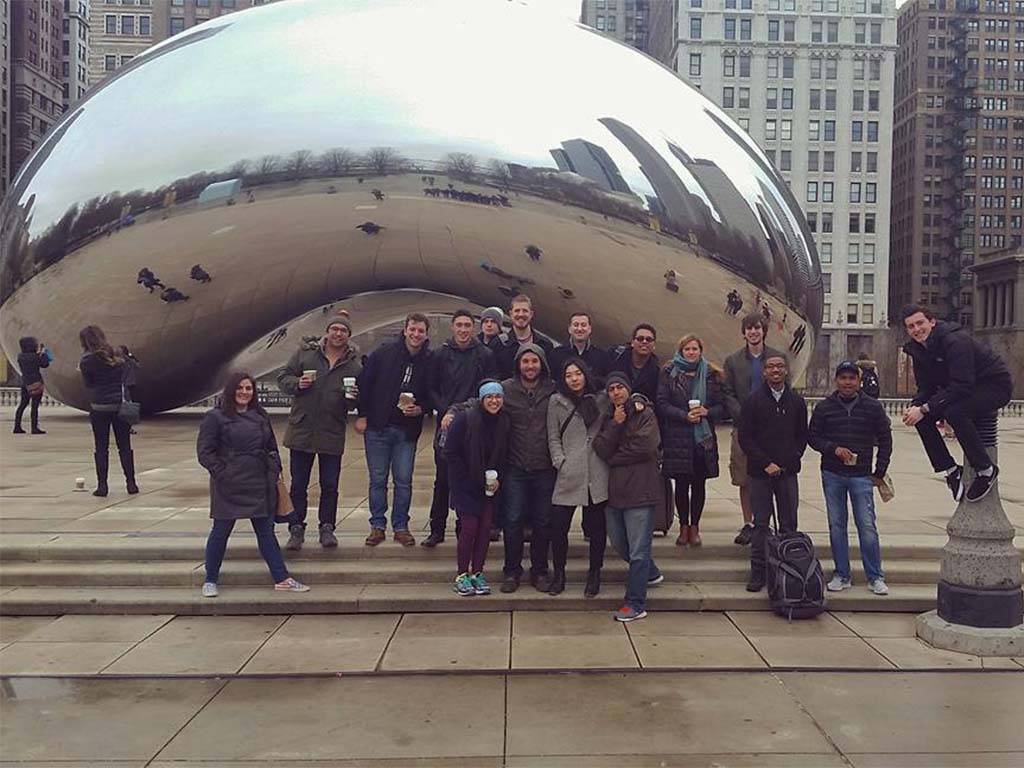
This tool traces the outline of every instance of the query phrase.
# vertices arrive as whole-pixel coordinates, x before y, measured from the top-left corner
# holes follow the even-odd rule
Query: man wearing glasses
[[[630,381],[633,393],[643,394],[653,405],[656,399],[659,367],[659,360],[654,353],[656,338],[656,330],[651,324],[641,323],[634,328],[629,346],[620,348],[611,365],[611,371],[617,371],[624,374]]]

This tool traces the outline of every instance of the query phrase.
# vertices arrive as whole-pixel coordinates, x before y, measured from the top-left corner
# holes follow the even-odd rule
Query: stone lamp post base
[[[934,647],[984,657],[1024,657],[1024,624],[1009,628],[975,627],[951,623],[939,617],[936,610],[917,616],[916,625],[917,636]]]

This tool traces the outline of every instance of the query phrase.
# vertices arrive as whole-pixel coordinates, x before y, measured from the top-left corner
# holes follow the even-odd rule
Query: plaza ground
[[[46,436],[10,435],[10,408],[0,412],[0,766],[587,766],[1007,766],[1024,764],[1024,734],[1019,727],[1024,688],[1024,659],[986,659],[932,649],[914,637],[914,614],[931,603],[951,504],[944,484],[929,473],[914,434],[899,427],[892,471],[898,499],[877,509],[892,596],[869,596],[855,561],[856,588],[841,594],[817,620],[789,623],[766,612],[766,597],[743,593],[744,552],[730,543],[739,519],[738,503],[726,477],[712,481],[702,531],[707,544],[699,551],[674,548],[674,536],[656,540],[655,552],[669,579],[651,593],[651,616],[629,626],[609,618],[622,592],[622,570],[609,548],[606,586],[595,602],[581,598],[585,545],[577,525],[574,529],[567,593],[553,599],[525,585],[514,595],[464,599],[453,595],[454,536],[433,552],[404,549],[389,540],[374,551],[366,547],[366,475],[360,440],[350,433],[343,472],[338,551],[325,553],[312,541],[288,561],[294,573],[314,584],[308,595],[273,594],[250,532],[239,526],[224,566],[221,599],[198,598],[203,540],[208,529],[206,477],[193,458],[199,412],[184,410],[143,422],[135,442],[142,494],[129,498],[115,466],[107,499],[73,491],[76,476],[93,482],[88,421],[68,408],[46,408],[42,414]],[[1012,468],[1024,465],[1024,420],[1004,419],[1000,436],[1001,496],[1011,522],[1024,533],[1024,479]],[[828,572],[827,528],[813,454],[802,472],[801,528],[812,534]],[[427,525],[433,467],[427,436],[421,441],[412,507],[417,537]],[[490,570],[497,581],[502,548],[492,548]],[[279,437],[284,415],[274,414]]]

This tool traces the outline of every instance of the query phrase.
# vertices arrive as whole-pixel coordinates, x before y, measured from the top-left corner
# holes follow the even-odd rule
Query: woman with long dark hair
[[[600,579],[607,539],[605,508],[608,497],[608,466],[593,450],[592,442],[600,427],[600,415],[607,407],[607,396],[597,392],[590,369],[581,359],[575,357],[564,364],[556,380],[558,392],[550,398],[547,419],[547,435],[552,462],[557,474],[552,500],[551,523],[551,540],[554,574],[548,594],[557,595],[565,589],[565,571],[569,546],[568,534],[576,507],[582,507],[583,529],[589,540],[589,567],[584,592],[585,597],[594,597],[600,592]]]
[[[674,480],[676,509],[680,522],[680,533],[676,541],[677,546],[702,546],[699,524],[706,501],[706,480],[719,475],[719,457],[715,426],[726,414],[718,372],[703,358],[703,341],[693,333],[680,338],[676,353],[660,372],[657,399],[657,411],[661,424],[661,435],[663,444],[662,474]]]
[[[131,445],[130,425],[118,418],[118,412],[125,395],[125,381],[133,365],[109,344],[102,329],[94,325],[88,325],[81,330],[79,336],[83,354],[79,366],[84,384],[90,391],[90,418],[94,439],[94,456],[98,487],[93,491],[93,495],[103,497],[108,496],[109,443],[111,429],[113,431],[129,495],[140,493],[135,476],[134,456]]]
[[[504,392],[502,385],[495,381],[487,381],[480,386],[477,407],[457,413],[445,436],[444,451],[449,473],[450,503],[457,515],[457,550],[458,570],[453,589],[462,596],[490,594],[491,590],[483,572],[490,541],[490,531],[497,507],[500,484],[499,469],[503,465],[510,428],[509,415],[503,410]]]
[[[15,414],[14,434],[24,434],[26,430],[22,429],[22,418],[25,410],[30,404],[30,426],[32,434],[46,434],[39,426],[38,412],[44,391],[41,369],[49,366],[50,358],[45,349],[34,337],[29,336],[19,339],[20,351],[17,360],[21,376],[21,398]]]
[[[203,597],[217,597],[219,573],[229,538],[237,519],[249,519],[255,532],[260,553],[269,568],[277,591],[304,592],[310,589],[289,576],[274,530],[278,501],[277,483],[282,467],[274,432],[267,413],[259,403],[254,378],[246,372],[235,372],[228,377],[219,405],[206,413],[200,428],[197,443],[198,461],[210,474],[210,516],[214,522],[207,541],[205,563],[206,575],[202,590]]]

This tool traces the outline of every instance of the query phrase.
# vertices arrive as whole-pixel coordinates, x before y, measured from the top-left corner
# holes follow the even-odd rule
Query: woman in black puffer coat
[[[676,541],[677,546],[701,546],[699,524],[706,497],[706,480],[719,475],[719,459],[715,424],[724,419],[726,414],[718,373],[703,357],[703,344],[699,337],[689,334],[680,339],[675,355],[659,374],[657,406],[663,444],[662,474],[675,480],[675,502],[680,521],[680,534]],[[691,407],[693,401],[700,402]]]
[[[31,404],[30,416],[31,434],[45,434],[45,431],[39,428],[38,413],[43,394],[43,381],[40,369],[48,367],[51,359],[43,347],[33,336],[19,339],[20,352],[16,361],[21,374],[21,398],[15,414],[14,434],[24,434],[26,430],[22,429],[22,419],[25,409]]]
[[[83,382],[90,392],[90,418],[94,439],[94,455],[97,478],[97,486],[92,495],[103,497],[108,496],[109,443],[111,430],[113,431],[126,481],[126,486],[128,494],[138,494],[139,490],[135,476],[134,456],[131,445],[130,426],[118,417],[118,411],[126,393],[125,382],[134,364],[109,344],[102,329],[91,324],[80,331],[79,337],[84,354],[80,360],[79,367]]]
[[[274,531],[274,522],[278,506],[277,485],[282,466],[277,444],[269,417],[258,401],[254,378],[246,372],[237,372],[228,377],[219,406],[205,413],[197,441],[198,462],[210,472],[210,513],[213,523],[207,542],[205,562],[206,576],[202,591],[203,597],[217,597],[218,580],[229,537],[237,520],[249,519],[256,535],[259,550],[271,573],[278,591],[303,592],[309,588],[289,576]]]

